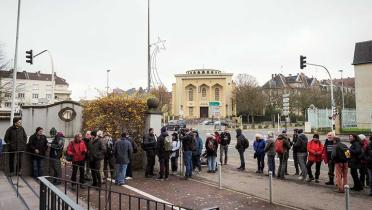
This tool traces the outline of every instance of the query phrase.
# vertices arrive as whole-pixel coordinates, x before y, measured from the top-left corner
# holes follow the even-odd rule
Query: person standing
[[[369,179],[370,182],[368,183],[369,189],[369,196],[372,196],[372,136],[370,136],[369,139],[369,143],[365,151],[365,155],[367,168],[368,169]]]
[[[237,137],[236,135],[237,141],[237,143],[235,147],[238,151],[240,156],[240,161],[241,163],[239,168],[236,169],[241,170],[245,170],[245,159],[244,154],[245,150],[249,147],[249,142],[245,137],[243,134],[241,129],[239,127],[237,130],[236,128]]]
[[[364,155],[369,143],[367,137],[363,134],[361,134],[357,136],[360,138],[362,146],[362,151],[363,153],[361,161],[361,167],[359,172],[360,174],[360,179],[362,187],[369,186],[369,178],[367,166],[367,162]]]
[[[43,128],[39,127],[38,127],[33,135],[30,136],[28,146],[29,144],[29,148],[32,158],[33,173],[32,174],[34,178],[36,178],[43,175],[43,160],[46,153],[47,148],[48,148],[47,144],[48,142],[46,137],[43,133]]]
[[[86,160],[84,164],[85,164],[84,168],[85,176],[84,174],[84,179],[88,181],[92,180],[91,177],[91,171],[89,167],[89,149],[88,152],[86,154],[85,160]],[[87,149],[88,149],[89,143],[89,142],[91,139],[91,131],[87,130],[89,131],[86,131],[85,136],[83,140],[85,144]]]
[[[16,172],[18,172],[17,176],[18,175],[21,176],[22,163],[23,151],[25,150],[26,146],[27,139],[27,135],[23,127],[22,126],[22,122],[21,118],[14,118],[13,121],[13,125],[7,129],[4,137],[4,141],[6,142],[8,146],[9,158],[9,176],[14,176],[15,174],[14,169],[15,161],[14,161],[16,153],[14,152],[20,152],[17,155],[16,166],[17,164]]]
[[[272,132],[268,132],[268,139],[267,139],[264,151],[267,155],[268,167],[268,172],[272,171],[272,176],[275,177],[275,154],[276,156],[275,149],[275,144],[273,139],[274,137],[274,133]]]
[[[294,175],[299,175],[299,166],[297,154],[297,150],[294,146],[292,149],[293,150],[293,154],[294,166],[296,171]],[[297,143],[298,137],[298,129],[296,128],[294,129],[293,138],[291,143],[291,147],[292,146]]]
[[[182,143],[183,152],[184,160],[184,164],[186,169],[185,176],[183,179],[187,180],[192,177],[192,167],[193,169],[192,162],[192,153],[195,149],[194,144],[194,137],[192,131],[186,128],[184,131],[185,133],[184,135],[180,137],[180,139]]]
[[[207,133],[206,136],[206,141],[205,146],[207,155],[208,169],[208,173],[216,173],[216,162],[218,146],[218,143],[215,137],[209,133]]]
[[[146,167],[145,176],[147,178],[155,176],[154,171],[155,160],[156,150],[156,146],[157,142],[156,141],[156,137],[154,133],[154,129],[152,128],[150,128],[148,134],[144,135],[142,144],[142,148],[146,153],[147,163]]]
[[[336,170],[336,182],[337,188],[336,192],[340,193],[344,193],[344,186],[348,184],[348,159],[350,155],[349,151],[346,145],[340,142],[340,138],[334,136],[333,135],[332,140],[334,143],[333,149],[331,154],[332,155],[328,157],[335,162],[334,163]]]
[[[331,157],[332,151],[333,151],[334,141],[334,134],[333,132],[329,132],[327,135],[327,139],[325,141],[323,151],[323,159],[325,164],[328,164],[328,173],[329,181],[324,184],[328,185],[334,185],[334,178],[335,164]]]
[[[294,145],[295,149],[296,147],[298,160],[301,170],[301,176],[298,178],[304,181],[306,180],[307,174],[306,161],[307,163],[307,149],[308,139],[306,135],[304,134],[302,129],[299,129],[298,132],[298,140]]]
[[[114,141],[110,133],[106,133],[103,139],[105,149],[104,158],[103,168],[104,174],[104,181],[106,181],[108,177],[108,171],[110,171],[110,178],[113,179],[115,178],[115,162],[113,153]]]
[[[93,182],[92,185],[94,187],[101,187],[102,183],[100,170],[101,166],[101,162],[104,158],[104,150],[101,140],[100,142],[100,138],[97,134],[97,131],[92,131],[91,134],[92,138],[90,142],[89,143],[89,148],[88,146],[89,151],[90,163],[90,167],[92,175]]]
[[[120,140],[115,142],[113,150],[113,154],[115,158],[116,162],[116,168],[117,172],[116,173],[115,184],[118,185],[122,185],[126,184],[126,181],[125,176],[127,167],[132,158],[131,157],[133,153],[133,149],[132,145],[129,141],[126,133],[123,133]]]
[[[53,172],[53,177],[60,178],[61,178],[61,159],[63,155],[63,152],[65,140],[64,134],[61,132],[57,132],[53,140],[50,144],[48,143],[49,148],[50,146],[50,158],[51,158],[50,162],[50,166]],[[56,179],[54,179],[53,182],[54,185],[58,185],[61,184],[61,181]]]
[[[264,167],[265,151],[265,147],[266,143],[263,139],[263,136],[260,134],[256,134],[255,139],[255,141],[253,145],[254,151],[255,151],[254,156],[257,160],[257,169],[256,173],[263,173]]]
[[[314,163],[316,164],[315,181],[317,183],[319,183],[320,167],[321,169],[322,156],[323,146],[319,139],[319,135],[314,133],[313,138],[307,145],[307,148],[309,156],[307,164],[307,169],[309,177],[307,181],[310,182],[314,180],[314,176],[313,176],[311,168]]]
[[[280,134],[277,138],[275,142],[275,151],[278,155],[280,164],[278,169],[277,176],[280,179],[285,179],[286,171],[285,172],[286,168],[288,162],[290,146],[290,143],[286,137],[282,134]]]
[[[172,175],[175,175],[178,169],[178,161],[180,149],[181,144],[178,138],[178,134],[176,132],[172,134],[172,146],[171,161],[171,165]]]
[[[133,179],[132,166],[133,158],[132,160],[133,156],[133,155],[129,158],[131,158],[129,163],[128,164],[126,172],[126,179],[131,180],[129,179]],[[137,153],[138,150],[137,145],[133,139],[127,134],[129,133],[125,133],[128,135],[126,137],[129,142],[131,143],[133,150],[133,154]]]
[[[228,148],[231,141],[231,136],[228,130],[228,128],[225,128],[224,132],[221,133],[220,138],[221,136],[220,147],[220,162],[222,166],[222,162],[225,165],[227,165],[228,157]],[[224,159],[223,158],[224,155]],[[222,161],[224,160],[224,162]]]
[[[203,142],[199,135],[198,131],[193,131],[194,137],[194,146],[195,150],[193,150],[192,155],[192,160],[193,170],[194,172],[196,168],[198,168],[198,172],[201,172],[201,162],[200,160],[202,152],[203,146]]]
[[[350,189],[354,191],[359,191],[363,190],[363,188],[358,175],[358,170],[360,170],[361,166],[362,149],[362,145],[360,140],[358,136],[355,134],[353,134],[349,136],[349,138],[351,145],[349,149],[350,153],[349,167],[351,171],[351,175],[353,179],[354,186]]]
[[[160,171],[157,180],[167,180],[169,175],[169,163],[170,155],[172,148],[172,142],[166,129],[166,127],[162,127],[161,129],[161,133],[157,140],[156,150],[159,161],[160,167]]]
[[[76,134],[73,141],[69,143],[68,147],[67,148],[67,155],[72,156],[72,163],[73,169],[71,179],[71,181],[76,182],[76,177],[79,169],[80,175],[79,183],[84,184],[85,181],[84,176],[84,167],[85,159],[87,151],[88,151],[84,141],[82,139],[82,135],[83,134],[80,133]],[[80,185],[81,188],[84,189],[84,185]],[[73,182],[72,186],[74,189],[75,184]]]

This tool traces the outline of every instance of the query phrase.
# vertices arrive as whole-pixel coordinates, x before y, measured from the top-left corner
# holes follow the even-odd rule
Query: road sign
[[[283,94],[283,98],[289,98],[290,94]]]
[[[212,107],[217,107],[221,106],[221,103],[218,101],[211,101],[210,103],[209,101],[209,106]]]
[[[289,105],[290,107],[289,101],[290,103],[289,98],[290,94],[283,94],[283,110],[282,114],[285,116],[288,116],[289,114]]]
[[[283,103],[289,103],[289,98],[283,98]]]

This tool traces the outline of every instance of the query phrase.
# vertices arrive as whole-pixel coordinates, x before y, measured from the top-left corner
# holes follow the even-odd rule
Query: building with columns
[[[210,118],[214,117],[219,118],[226,118],[236,115],[236,103],[234,91],[235,91],[235,84],[232,79],[233,75],[232,73],[224,73],[219,70],[211,69],[196,69],[187,71],[186,74],[176,74],[176,83],[172,84],[172,115],[187,119],[204,118]]]

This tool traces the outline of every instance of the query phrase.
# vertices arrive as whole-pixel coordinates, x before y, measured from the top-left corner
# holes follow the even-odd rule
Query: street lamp
[[[342,88],[341,92],[342,94],[342,105],[344,111],[345,108],[344,93],[344,85],[343,74],[343,70],[339,70],[339,71],[341,74]]]
[[[107,96],[109,93],[109,74],[110,70],[107,70],[107,87],[106,85],[107,91]]]

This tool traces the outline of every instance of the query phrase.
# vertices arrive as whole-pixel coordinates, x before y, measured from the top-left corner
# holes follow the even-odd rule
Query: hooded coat
[[[321,143],[319,139],[313,139],[307,144],[307,148],[309,156],[308,155],[308,160],[312,162],[321,162],[323,158],[322,157],[323,148],[323,144]]]

